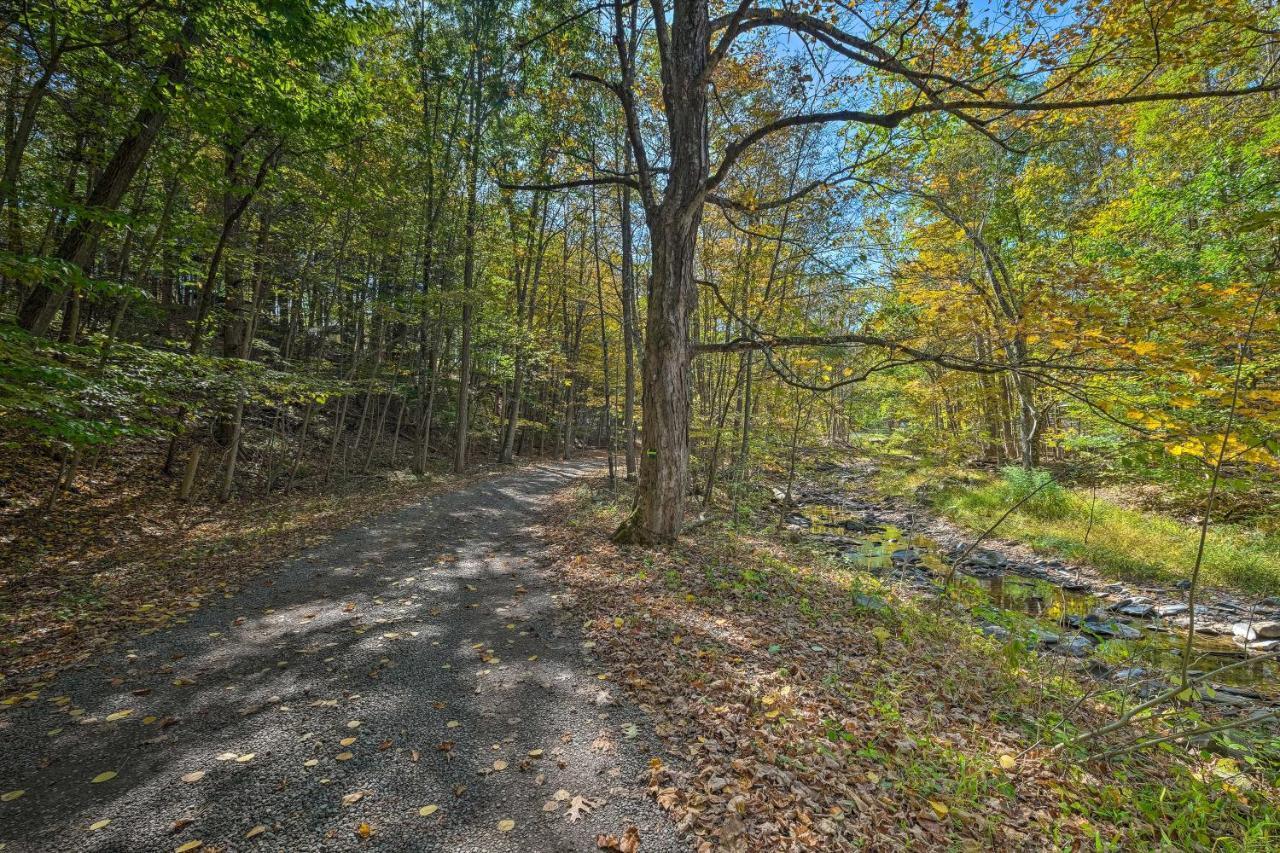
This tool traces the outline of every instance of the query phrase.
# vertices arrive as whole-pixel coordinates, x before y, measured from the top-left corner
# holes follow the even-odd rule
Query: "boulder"
[[[1232,626],[1232,633],[1237,640],[1251,641],[1256,640],[1280,639],[1280,621],[1259,621],[1249,622],[1236,622]]]
[[[1155,615],[1162,618],[1166,618],[1184,613],[1188,611],[1190,607],[1185,603],[1178,602],[1174,603],[1169,603],[1155,606]]]

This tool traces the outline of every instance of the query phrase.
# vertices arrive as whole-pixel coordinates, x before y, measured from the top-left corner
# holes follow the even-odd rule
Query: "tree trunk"
[[[663,94],[670,146],[668,179],[662,201],[647,212],[651,242],[652,276],[648,305],[643,372],[643,436],[636,510],[614,535],[620,541],[647,544],[672,543],[682,528],[688,467],[690,406],[688,376],[691,354],[689,327],[697,296],[694,269],[696,241],[702,217],[708,172],[707,83],[703,76],[709,60],[710,30],[706,0],[675,0],[665,52],[662,58]]]
[[[621,239],[621,281],[624,365],[623,433],[626,479],[633,482],[636,478],[637,464],[635,447],[636,431],[634,415],[636,390],[635,373],[635,339],[636,335],[635,300],[631,212],[631,193],[629,185],[621,188],[620,217]],[[624,172],[630,173],[632,167],[631,148],[625,145]]]
[[[233,418],[232,433],[228,460],[219,497],[220,501],[225,502],[230,499],[235,476],[242,433],[244,400],[242,396],[238,401]]]

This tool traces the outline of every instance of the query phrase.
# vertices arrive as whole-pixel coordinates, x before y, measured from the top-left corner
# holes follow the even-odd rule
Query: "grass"
[[[1088,490],[1051,487],[1002,521],[996,535],[1021,541],[1039,553],[1085,562],[1118,579],[1165,582],[1188,578],[1194,565],[1199,532],[1197,526],[1165,515],[1126,507],[1112,497],[1099,494],[1095,500]],[[945,485],[927,494],[931,506],[957,523],[974,530],[986,530],[1026,491],[1027,483],[1011,482],[1009,475],[998,477],[948,466],[902,464],[880,468],[876,486],[885,493],[911,495],[924,485],[941,482]],[[1202,578],[1206,584],[1266,595],[1280,595],[1280,533],[1232,525],[1212,525],[1207,538]]]

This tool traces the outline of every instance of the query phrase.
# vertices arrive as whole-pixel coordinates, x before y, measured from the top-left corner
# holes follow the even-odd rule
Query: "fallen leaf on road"
[[[344,807],[353,805],[365,797],[367,792],[362,790],[357,790],[343,796],[341,802]]]
[[[118,775],[116,771],[112,770],[113,771],[105,771],[100,773],[91,780],[92,783],[100,783],[108,781],[114,778]]]
[[[629,826],[621,839],[613,835],[596,835],[596,842],[599,849],[621,853],[638,853],[640,846],[639,830],[634,826]]]
[[[17,799],[21,797],[25,794],[25,790],[12,790],[0,795],[0,801],[9,802]]]
[[[418,811],[418,815],[425,817],[432,815],[439,809],[439,805],[434,804],[422,806]]]
[[[104,828],[112,822],[110,818],[98,820],[89,826],[89,831],[96,831]]]
[[[504,819],[498,822],[497,827],[498,831],[503,832],[508,832],[514,829],[515,825],[515,821],[511,819]]]
[[[244,838],[249,839],[253,838],[266,832],[268,827],[260,824],[253,827],[245,833]]]
[[[199,781],[206,775],[206,771],[201,770],[187,773],[182,776],[181,779],[184,783],[194,783]]]
[[[508,762],[501,760],[497,760],[493,762],[493,767],[494,771],[499,771],[505,770],[508,766]]]
[[[132,709],[126,709],[109,714],[105,719],[109,722],[120,720],[132,715],[133,711]]]
[[[356,828],[355,832],[361,839],[369,839],[375,832],[371,825],[366,822],[361,822]]]
[[[572,798],[566,816],[571,823],[575,823],[583,817],[589,814],[596,809],[604,805],[605,800],[594,800],[584,796],[579,795]]]
[[[344,751],[335,756],[336,760],[341,761],[346,761],[350,760],[354,757],[353,753],[348,751]]]

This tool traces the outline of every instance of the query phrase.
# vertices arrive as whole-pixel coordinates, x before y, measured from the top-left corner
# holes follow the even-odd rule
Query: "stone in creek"
[[[1007,559],[1003,555],[990,551],[982,549],[978,549],[969,554],[966,558],[966,562],[972,565],[994,568],[1003,566],[1007,563]]]
[[[1148,671],[1140,667],[1132,667],[1119,670],[1114,673],[1112,678],[1117,681],[1130,681],[1142,678]]]
[[[1251,703],[1249,699],[1214,689],[1211,691],[1204,688],[1200,688],[1199,693],[1201,700],[1214,703],[1234,706],[1239,707],[1248,707]]]
[[[1254,651],[1268,652],[1273,651],[1280,647],[1280,639],[1269,639],[1267,640],[1261,640],[1248,643],[1247,649]]]
[[[807,517],[798,513],[792,513],[787,516],[786,523],[795,526],[808,528],[812,526],[812,521]]]
[[[1031,637],[1041,644],[1048,645],[1056,644],[1061,640],[1060,636],[1051,632],[1045,630],[1033,628],[1031,632]]]
[[[1155,606],[1155,615],[1164,618],[1181,614],[1186,612],[1190,609],[1187,604],[1178,602],[1160,605]]]
[[[1214,685],[1214,690],[1218,692],[1250,699],[1259,699],[1263,698],[1261,694],[1249,688],[1224,685]]]
[[[1255,622],[1238,622],[1232,625],[1232,633],[1238,639],[1246,640],[1269,639],[1280,639],[1280,621],[1257,621]]]
[[[1079,636],[1074,636],[1060,643],[1056,647],[1057,650],[1065,654],[1076,657],[1083,657],[1088,655],[1093,649],[1093,643],[1085,637]]]
[[[1139,639],[1142,635],[1141,631],[1123,623],[1112,620],[1103,620],[1096,618],[1095,614],[1091,614],[1079,625],[1081,629],[1100,636],[1130,640]]]
[[[981,629],[982,633],[999,641],[1003,641],[1008,639],[1010,635],[1009,631],[1001,626],[995,625],[984,625]]]
[[[921,558],[919,552],[911,548],[894,550],[891,555],[891,559],[896,562],[907,563],[919,562]]]
[[[1140,618],[1146,618],[1155,614],[1155,606],[1146,603],[1134,602],[1118,608],[1118,612],[1131,617]]]

